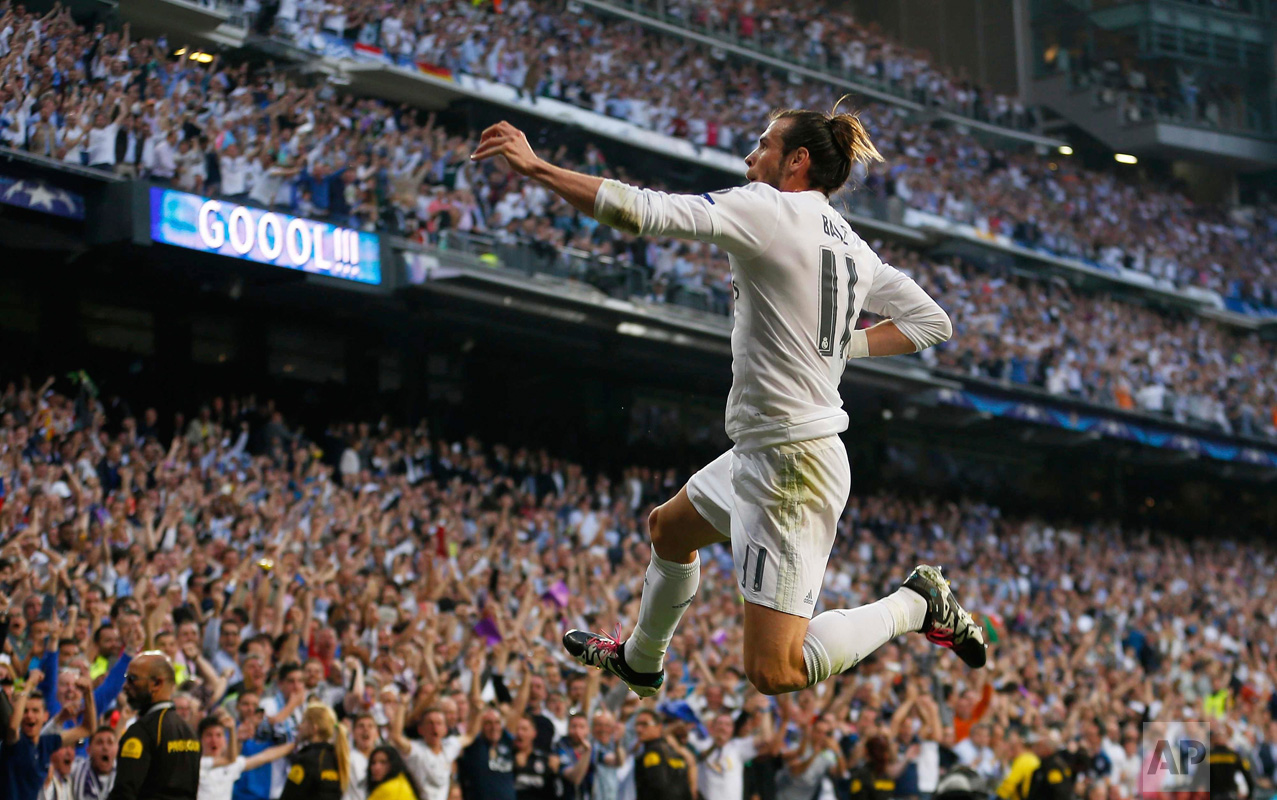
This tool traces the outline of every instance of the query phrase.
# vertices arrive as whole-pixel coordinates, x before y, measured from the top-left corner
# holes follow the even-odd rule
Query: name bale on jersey
[[[828,216],[822,215],[824,233],[828,236],[836,238],[843,244],[847,246],[847,232],[843,226],[831,220]]]

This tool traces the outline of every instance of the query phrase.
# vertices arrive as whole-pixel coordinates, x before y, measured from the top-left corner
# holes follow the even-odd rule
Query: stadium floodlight
[[[1074,151],[1072,147],[1067,145],[1061,145],[1058,149],[1059,155],[1069,156],[1073,155]]]
[[[1129,154],[1117,153],[1114,157],[1118,163],[1133,165],[1138,163],[1137,157]]]

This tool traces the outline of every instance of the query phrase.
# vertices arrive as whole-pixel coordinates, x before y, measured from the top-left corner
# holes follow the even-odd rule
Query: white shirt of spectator
[[[461,752],[460,737],[451,736],[442,739],[440,751],[436,753],[421,741],[411,741],[410,751],[405,758],[405,765],[423,792],[422,800],[446,800],[451,778],[452,765]]]
[[[1001,775],[1002,769],[997,757],[991,747],[979,747],[973,744],[969,736],[953,746],[953,750],[962,765],[970,768],[986,778],[995,779]]]
[[[197,793],[198,800],[231,800],[234,785],[244,771],[247,761],[242,755],[229,764],[215,767],[215,758],[203,755],[200,759],[199,781]]]
[[[102,128],[93,127],[89,130],[87,140],[87,148],[89,155],[89,165],[94,166],[113,166],[115,162],[116,137],[118,130],[118,123],[110,123]]]
[[[937,787],[940,775],[940,754],[938,742],[925,740],[920,742],[919,754],[916,763],[918,788],[919,792],[929,795],[933,793]]]
[[[221,193],[225,195],[239,195],[248,192],[249,159],[243,155],[233,157],[223,155],[218,159],[221,173]]]
[[[283,177],[278,170],[272,167],[263,167],[259,159],[253,159],[249,166],[250,183],[249,199],[256,204],[269,206],[273,203],[283,181]]]
[[[50,774],[48,780],[42,785],[36,800],[73,800],[72,785],[69,775],[64,777],[54,768],[50,768]]]
[[[350,759],[349,764],[349,784],[342,796],[342,800],[366,800],[367,794],[367,788],[366,783],[369,758],[352,746],[349,752]],[[202,796],[199,800],[203,800]]]
[[[755,757],[757,751],[753,738],[743,737],[730,740],[720,748],[712,746],[700,763],[698,771],[699,790],[706,800],[744,800],[744,772],[745,764]]]
[[[204,153],[194,147],[185,154],[179,152],[174,156],[177,172],[177,184],[179,188],[190,191],[198,188],[198,183],[206,178],[205,159]],[[159,158],[157,154],[157,163]]]

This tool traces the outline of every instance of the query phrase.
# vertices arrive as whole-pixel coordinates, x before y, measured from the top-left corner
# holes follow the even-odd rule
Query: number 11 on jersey
[[[821,247],[820,291],[820,314],[817,338],[819,355],[829,357],[834,357],[834,339],[837,334],[837,287],[836,255],[831,248]],[[854,259],[849,254],[844,257],[848,274],[848,304],[845,311],[844,328],[838,347],[839,356],[845,358],[846,348],[850,341],[855,304],[855,286],[857,277]]]

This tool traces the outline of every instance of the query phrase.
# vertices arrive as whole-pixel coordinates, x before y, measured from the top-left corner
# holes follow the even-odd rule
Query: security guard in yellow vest
[[[140,655],[129,664],[124,691],[129,703],[140,714],[120,739],[115,781],[108,800],[195,800],[198,788],[201,745],[193,730],[173,710],[172,696],[175,686],[175,674],[172,664],[163,653],[152,651]]]

